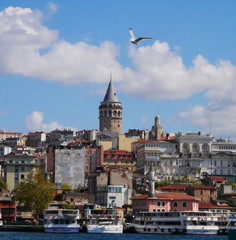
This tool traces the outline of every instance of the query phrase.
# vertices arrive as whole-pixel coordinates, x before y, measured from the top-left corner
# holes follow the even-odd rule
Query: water
[[[209,236],[187,235],[165,235],[133,234],[123,234],[119,235],[109,234],[85,234],[81,233],[77,234],[62,234],[40,233],[34,233],[4,232],[0,232],[0,240],[78,240],[132,240],[185,240],[226,240],[229,238],[226,236]]]

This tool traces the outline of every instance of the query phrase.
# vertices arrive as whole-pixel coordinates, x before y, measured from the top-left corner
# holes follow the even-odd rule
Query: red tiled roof
[[[41,135],[45,132],[38,132],[36,133],[28,133],[27,136]]]
[[[45,157],[47,155],[43,154],[32,154],[32,156],[39,157]]]
[[[157,140],[161,141],[166,140],[171,140],[175,139],[175,136],[169,136],[171,137],[166,138],[168,137],[163,137]]]
[[[208,190],[215,190],[217,189],[211,186],[200,186],[192,185],[191,187],[195,189],[199,189]]]
[[[162,190],[184,190],[190,185],[166,185],[168,186],[163,186],[159,188]]]
[[[173,192],[169,192],[167,193],[155,193],[155,197],[159,199],[163,199],[178,200],[191,200],[200,201],[200,199],[183,193]],[[131,198],[135,200],[138,199],[146,199],[148,198],[148,194],[146,194],[139,196]]]
[[[10,135],[14,134],[15,136],[15,134],[20,135],[23,133],[15,132],[0,132],[0,134],[5,134]]]
[[[84,140],[79,140],[81,139],[74,141],[69,143],[69,145],[72,145],[78,143],[88,143],[88,141]]]
[[[209,178],[213,180],[214,181],[224,181],[227,180],[223,177],[217,176],[210,176]]]
[[[123,154],[127,153],[128,154],[132,154],[132,153],[126,150],[108,150],[104,151],[104,154],[107,153],[110,153],[108,154],[112,153],[117,154],[115,153],[119,154]]]
[[[199,202],[199,209],[202,208],[228,208],[232,209],[236,207],[232,207],[227,205],[217,205],[210,202]]]

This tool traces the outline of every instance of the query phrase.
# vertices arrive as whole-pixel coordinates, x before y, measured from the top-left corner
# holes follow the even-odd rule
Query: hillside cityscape
[[[126,216],[131,216],[141,211],[160,211],[189,210],[193,211],[204,210],[216,212],[236,210],[236,194],[235,190],[236,174],[236,143],[229,140],[215,138],[212,134],[178,132],[174,135],[164,131],[161,125],[161,119],[159,115],[154,117],[154,124],[150,130],[136,129],[129,129],[126,133],[122,134],[122,104],[119,100],[113,85],[111,77],[105,96],[98,109],[99,115],[99,130],[85,130],[75,131],[68,129],[56,129],[50,132],[31,132],[27,134],[16,132],[0,131],[0,173],[1,181],[6,183],[7,188],[1,187],[0,196],[0,205],[3,222],[13,222],[20,219],[31,221],[35,217],[34,209],[25,209],[15,201],[15,190],[20,183],[27,180],[34,169],[39,167],[43,174],[44,178],[55,184],[56,188],[54,198],[49,205],[62,208],[68,206],[75,209],[79,209],[89,205],[97,205],[109,208],[115,207],[124,209]],[[150,202],[150,198],[156,199],[157,203],[154,209]],[[180,199],[185,202],[178,205]]]

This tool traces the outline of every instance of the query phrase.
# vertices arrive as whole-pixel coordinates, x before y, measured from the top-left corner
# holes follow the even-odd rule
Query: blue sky
[[[130,128],[151,129],[156,114],[160,115],[162,125],[165,131],[172,133],[180,131],[210,133],[210,126],[214,136],[236,139],[236,60],[235,1],[184,1],[163,1],[153,0],[139,1],[135,0],[127,1],[85,1],[77,0],[39,1],[33,0],[9,1],[1,0],[0,7],[0,129],[8,131],[17,131],[25,133],[32,131],[50,131],[56,128],[70,127],[76,129],[98,129],[98,106],[103,99],[108,85],[110,73],[112,72],[115,89],[124,109],[123,112],[122,133]],[[139,46],[130,44],[129,27],[133,28],[135,36],[153,37],[153,39],[140,42]]]

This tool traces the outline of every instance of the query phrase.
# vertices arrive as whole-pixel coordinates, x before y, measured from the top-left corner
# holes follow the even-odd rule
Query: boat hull
[[[219,231],[219,228],[216,226],[187,226],[186,233],[186,234],[193,235],[217,235]]]
[[[134,224],[133,227],[135,231],[135,232],[139,233],[152,234],[185,234],[185,228],[177,226],[171,226],[167,227],[161,226],[156,225],[156,226],[151,225],[147,225],[143,226],[143,225]]]
[[[99,233],[106,234],[122,234],[123,232],[123,226],[121,225],[88,225],[87,228],[87,232],[90,233],[94,233],[101,234]]]
[[[45,226],[44,229],[46,233],[78,233],[80,228],[79,227],[75,227],[61,226]]]

